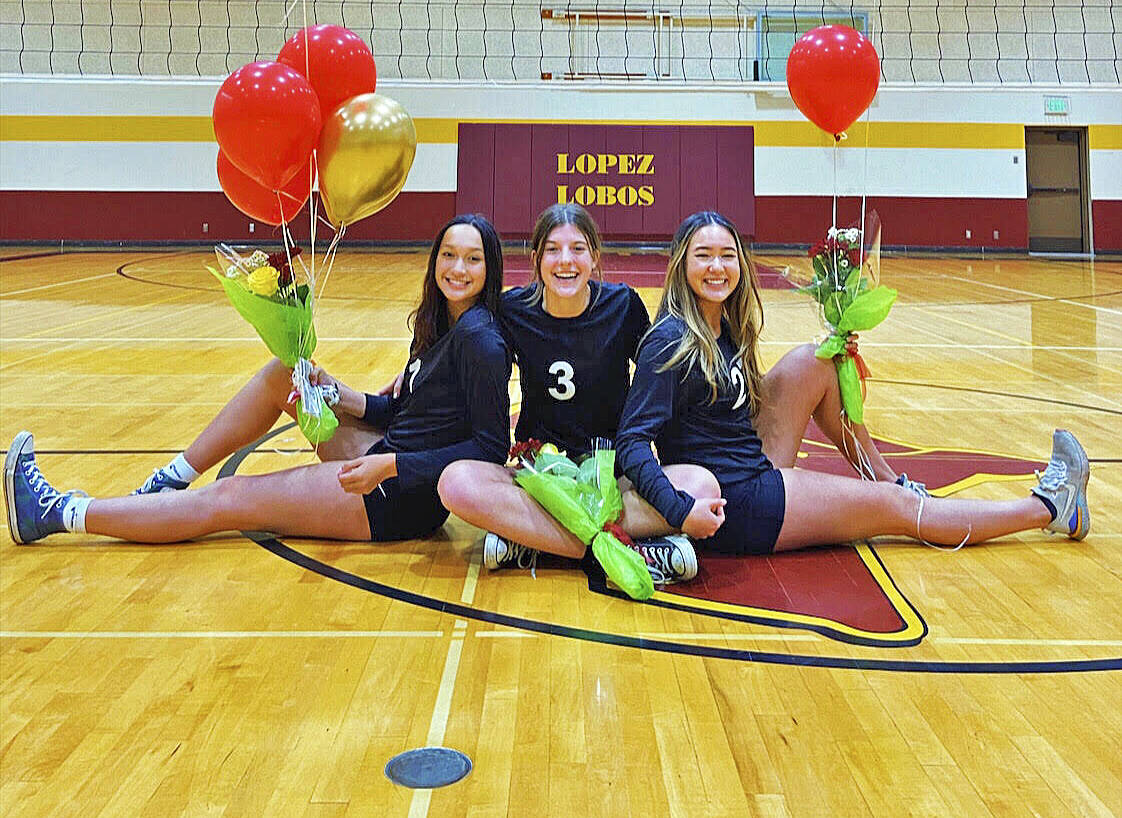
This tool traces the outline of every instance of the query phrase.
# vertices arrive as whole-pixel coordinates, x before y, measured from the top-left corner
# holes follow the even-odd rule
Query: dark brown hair
[[[485,268],[485,280],[483,289],[476,302],[484,305],[493,315],[497,315],[503,281],[503,261],[501,240],[495,228],[487,218],[479,214],[462,214],[456,216],[444,225],[438,233],[431,248],[419,303],[408,319],[408,326],[413,330],[413,339],[410,348],[410,358],[423,354],[450,329],[446,299],[436,283],[436,262],[444,236],[451,227],[462,224],[470,225],[478,231],[482,239]]]

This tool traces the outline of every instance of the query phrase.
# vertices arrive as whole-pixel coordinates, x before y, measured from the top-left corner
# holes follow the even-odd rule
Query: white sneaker
[[[483,563],[486,568],[493,570],[504,568],[536,569],[536,564],[539,551],[518,544],[509,542],[492,532],[488,532],[484,540]]]
[[[1089,475],[1089,461],[1082,447],[1070,432],[1058,429],[1054,431],[1052,456],[1044,472],[1037,472],[1039,484],[1030,491],[1036,496],[1047,499],[1056,508],[1056,515],[1046,530],[1064,534],[1072,539],[1083,540],[1090,531],[1090,515],[1086,497],[1086,492]]]
[[[635,541],[635,547],[645,560],[653,582],[662,585],[688,581],[696,577],[698,569],[696,553],[691,541],[686,535],[678,534]]]

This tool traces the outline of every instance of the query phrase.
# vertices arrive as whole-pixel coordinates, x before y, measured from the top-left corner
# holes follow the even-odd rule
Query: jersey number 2
[[[746,402],[746,384],[744,374],[738,366],[731,369],[730,377],[732,384],[738,389],[738,396],[732,407],[733,410],[739,409]]]
[[[555,399],[561,401],[570,400],[575,394],[576,388],[573,382],[574,371],[572,365],[565,361],[555,361],[549,368],[549,374],[558,376],[556,386],[549,388],[548,393]]]

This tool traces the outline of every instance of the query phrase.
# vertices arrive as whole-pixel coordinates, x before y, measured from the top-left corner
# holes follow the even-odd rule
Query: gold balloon
[[[321,133],[318,148],[319,187],[328,219],[336,226],[353,223],[383,209],[396,197],[404,185],[416,153],[416,132],[410,116],[396,101],[376,93],[367,93],[352,98],[325,119]]]

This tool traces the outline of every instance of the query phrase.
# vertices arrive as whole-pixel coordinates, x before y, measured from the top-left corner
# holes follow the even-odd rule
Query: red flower
[[[536,455],[543,445],[541,441],[532,438],[526,441],[518,441],[511,447],[509,456],[511,460],[516,460],[527,454]]]

